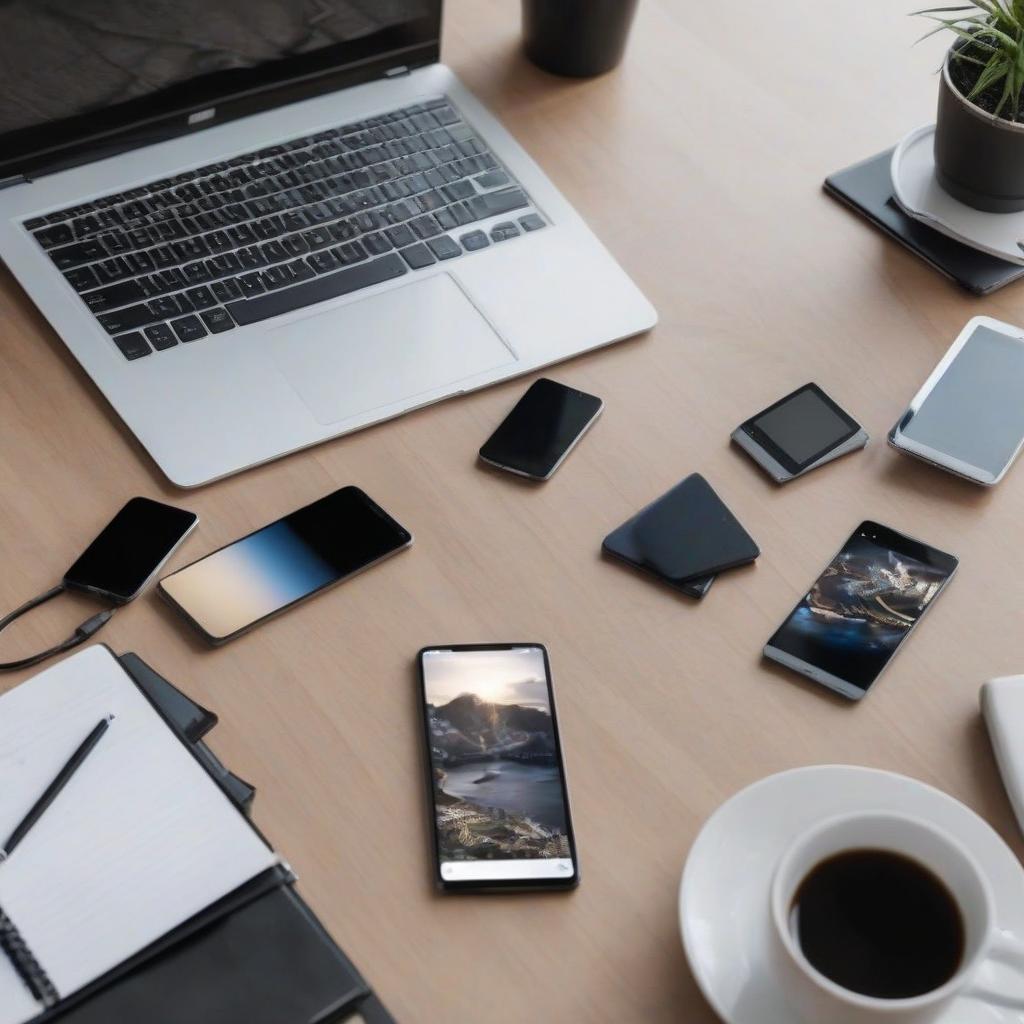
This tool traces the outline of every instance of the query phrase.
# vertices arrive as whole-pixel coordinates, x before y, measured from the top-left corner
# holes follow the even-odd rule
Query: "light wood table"
[[[136,493],[165,498],[200,512],[203,522],[173,563],[178,566],[343,484],[356,481],[417,534],[412,550],[216,652],[195,641],[151,592],[120,613],[100,637],[118,651],[135,650],[222,718],[211,742],[229,766],[259,787],[254,816],[298,871],[306,897],[402,1022],[712,1022],[680,950],[675,899],[683,858],[706,817],[734,791],[771,772],[818,762],[856,763],[907,772],[964,799],[1023,852],[977,711],[977,690],[986,677],[1022,671],[1024,468],[989,493],[891,452],[884,435],[966,320],[977,312],[1024,323],[1023,286],[973,300],[819,192],[825,174],[884,148],[933,114],[942,41],[910,48],[921,29],[895,4],[829,5],[799,0],[769,8],[644,0],[625,65],[590,83],[558,80],[531,68],[518,53],[518,5],[509,0],[454,0],[445,22],[446,59],[541,162],[659,309],[661,325],[649,335],[555,368],[553,376],[605,398],[605,415],[551,482],[537,487],[477,466],[474,452],[524,388],[520,381],[461,398],[187,494],[166,484],[8,274],[0,277],[0,606],[10,607],[52,583],[123,500]],[[541,640],[552,653],[584,880],[575,894],[540,897],[440,897],[430,887],[413,654],[426,643]],[[868,700],[851,707],[760,663],[762,644],[852,527],[870,516],[961,555],[961,572]],[[598,556],[604,534],[691,471],[706,475],[762,546],[757,565],[723,575],[701,603],[677,596]],[[780,490],[727,443],[735,424],[809,378],[819,382],[868,427],[870,447]],[[11,655],[63,634],[83,609],[68,601],[3,638]]]

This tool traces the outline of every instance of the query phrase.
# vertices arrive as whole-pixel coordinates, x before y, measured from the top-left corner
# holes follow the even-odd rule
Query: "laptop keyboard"
[[[232,158],[25,222],[28,229],[128,360],[136,359],[366,288],[544,227],[547,222],[531,208],[530,200],[447,99],[437,99]],[[472,225],[498,216],[509,217],[486,231]]]

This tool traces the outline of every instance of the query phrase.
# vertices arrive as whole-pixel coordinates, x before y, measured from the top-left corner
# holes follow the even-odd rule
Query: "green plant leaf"
[[[935,7],[913,13],[938,24],[921,38],[928,38],[937,33],[947,31],[963,42],[954,43],[950,56],[951,60],[978,68],[974,81],[966,98],[971,100],[997,89],[1000,95],[994,114],[1016,120],[1021,112],[1021,92],[1024,87],[1024,0],[973,0],[972,3]]]

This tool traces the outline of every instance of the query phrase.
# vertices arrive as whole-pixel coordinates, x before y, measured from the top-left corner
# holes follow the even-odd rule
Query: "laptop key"
[[[45,249],[49,249],[70,243],[74,241],[74,235],[69,225],[61,223],[35,231],[34,236],[38,243]]]
[[[451,230],[458,226],[458,222],[450,209],[447,208],[436,211],[433,215],[444,230]]]
[[[358,243],[354,242],[345,243],[332,249],[331,252],[342,264],[347,265],[359,262],[363,259],[367,258],[367,253],[364,247]]]
[[[188,285],[197,285],[209,282],[214,275],[204,261],[197,261],[180,268],[180,272]]]
[[[470,198],[476,195],[476,190],[471,182],[466,180],[459,180],[443,187],[443,191],[452,202]]]
[[[486,172],[477,176],[474,180],[481,188],[490,189],[508,185],[510,184],[510,180],[508,176],[505,172],[498,170]]]
[[[432,215],[428,214],[409,222],[411,227],[420,238],[424,239],[432,237],[441,233],[440,225]]]
[[[179,295],[165,296],[153,299],[148,304],[148,308],[153,315],[153,319],[166,319],[192,310],[192,306],[189,300],[183,293]]]
[[[371,233],[361,239],[362,244],[370,254],[376,255],[380,255],[391,250],[393,246],[388,238],[383,233]]]
[[[329,273],[339,268],[342,264],[332,250],[316,252],[307,258],[310,265],[318,274],[322,274]]]
[[[298,256],[310,252],[310,247],[302,235],[288,235],[281,239],[281,243],[290,256]]]
[[[99,313],[138,302],[148,297],[146,291],[137,281],[131,280],[83,294],[82,298],[89,309],[95,313]]]
[[[487,217],[508,212],[529,205],[525,193],[518,189],[511,189],[477,196],[467,201],[479,220]]]
[[[151,354],[151,348],[141,333],[134,332],[114,337],[114,341],[126,359],[133,360]]]
[[[432,238],[427,241],[428,246],[437,258],[441,260],[448,259],[462,255],[462,249],[453,239],[446,235],[439,236],[441,237]]]
[[[216,305],[217,301],[209,287],[204,286],[192,289],[185,293],[188,299],[196,310],[201,310]]]
[[[57,267],[62,270],[70,269],[76,266],[105,258],[108,254],[101,244],[95,239],[92,239],[50,250],[49,255]]]
[[[546,223],[541,216],[535,213],[531,213],[519,218],[519,222],[523,229],[528,232],[537,230],[546,226]]]
[[[220,281],[214,283],[211,288],[218,301],[223,303],[243,297],[243,293],[237,280],[233,279],[228,280]]]
[[[232,329],[235,325],[225,308],[218,307],[201,313],[201,317],[204,324],[211,333],[221,333]]]
[[[145,335],[154,348],[159,351],[165,350],[178,344],[177,338],[167,323],[159,323],[145,328]]]
[[[308,245],[311,250],[322,249],[334,244],[335,240],[326,228],[316,227],[305,232],[300,236]]]
[[[169,270],[159,271],[147,278],[146,285],[150,290],[150,294],[158,294],[162,292],[176,291],[185,286],[186,282],[184,277],[178,269],[174,268]]]
[[[517,226],[512,222],[503,222],[496,225],[491,229],[490,236],[493,241],[500,242],[515,237],[519,236],[520,232]]]
[[[190,315],[170,322],[172,327],[180,340],[184,343],[195,341],[207,335],[207,331],[197,315]]]
[[[420,242],[400,250],[401,255],[412,269],[421,269],[436,262],[435,257],[425,244]]]
[[[243,325],[254,323],[395,278],[407,273],[406,266],[396,254],[391,253],[375,260],[350,267],[332,274],[320,276],[312,280],[289,288],[252,299],[229,303],[227,309],[237,323]]]
[[[395,247],[402,247],[411,244],[416,241],[416,237],[407,225],[401,224],[385,230],[385,234]]]
[[[99,315],[97,318],[102,327],[111,335],[117,335],[143,327],[164,318],[152,312],[147,304],[139,304],[113,312]]]
[[[99,287],[100,283],[93,269],[89,267],[80,267],[82,268],[73,269],[65,273],[65,277],[69,284],[78,292],[82,292]]]
[[[471,223],[479,218],[470,207],[467,202],[459,202],[452,205],[448,208],[455,220],[458,226],[463,226]]]
[[[467,251],[474,251],[488,247],[490,245],[490,241],[485,233],[481,230],[477,230],[462,235],[460,239],[462,244]]]

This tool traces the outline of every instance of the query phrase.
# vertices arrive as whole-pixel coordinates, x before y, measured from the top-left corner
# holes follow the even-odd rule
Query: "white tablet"
[[[1024,444],[1024,330],[981,315],[970,320],[888,435],[891,446],[956,474],[988,487],[1002,479]]]

